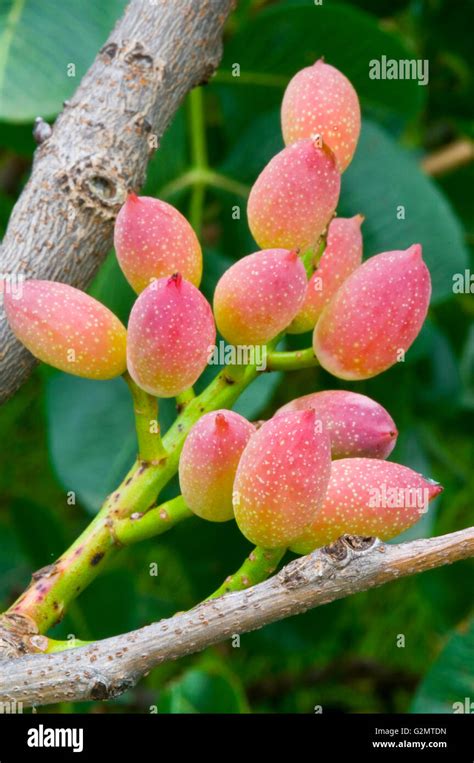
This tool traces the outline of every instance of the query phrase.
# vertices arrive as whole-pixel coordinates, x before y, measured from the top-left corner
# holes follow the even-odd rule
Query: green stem
[[[114,531],[115,536],[118,542],[123,545],[129,545],[161,534],[167,531],[183,520],[193,515],[191,511],[186,505],[182,496],[179,496],[175,498],[149,510],[142,514],[134,514],[129,518],[120,520],[115,524]]]
[[[64,651],[85,646],[89,644],[94,643],[93,641],[86,641],[78,639],[58,640],[47,638],[47,646],[45,650],[41,650],[45,653],[55,653]]]
[[[134,511],[144,511],[155,502],[157,482],[166,470],[167,462],[165,458],[163,463],[155,465],[137,460],[118,488],[108,497],[99,513],[72,545],[57,561],[36,573],[30,585],[8,611],[29,616],[36,622],[40,633],[45,633],[50,627],[61,619],[70,603],[102,572],[105,562],[114,556],[118,547],[113,532],[114,522]]]
[[[191,154],[193,167],[197,169],[204,169],[208,167],[203,97],[202,88],[196,88],[191,91],[189,98],[189,114],[190,124]],[[202,182],[195,182],[192,188],[190,208],[190,221],[197,235],[201,234],[204,201],[205,197],[205,184]]]
[[[182,413],[187,406],[196,396],[193,387],[191,387],[186,390],[180,394],[176,396],[176,402],[178,413]]]
[[[134,513],[145,513],[156,502],[156,497],[177,471],[180,453],[189,429],[205,413],[217,409],[231,407],[240,394],[259,373],[254,365],[243,367],[229,366],[223,369],[203,392],[191,401],[163,438],[163,445],[167,453],[158,463],[137,460],[118,488],[109,496],[93,521],[65,553],[54,563],[36,573],[30,585],[8,611],[29,616],[36,622],[40,633],[44,633],[62,617],[70,603],[93,581],[120,547],[114,532],[116,523]]]
[[[272,352],[267,355],[267,371],[288,371],[304,369],[314,367],[320,364],[314,354],[313,348],[307,348],[303,350],[290,351]]]
[[[165,185],[159,190],[157,195],[161,198],[165,199],[181,191],[193,186],[197,183],[223,190],[246,199],[249,195],[250,189],[247,185],[241,183],[220,173],[208,168],[195,168],[188,171],[176,179]]]
[[[209,600],[219,597],[229,592],[243,590],[266,580],[275,570],[286,552],[286,548],[266,549],[256,546],[238,570],[227,578],[221,586],[212,594],[206,599]]]
[[[327,232],[320,237],[320,238],[316,246],[305,251],[301,257],[302,260],[305,267],[308,279],[310,279],[318,266],[327,244]]]
[[[138,444],[138,454],[140,459],[147,462],[156,463],[166,456],[166,452],[163,445],[158,418],[158,402],[156,398],[143,390],[136,384],[127,372],[122,376],[129,387],[132,397],[134,408],[135,422]]]

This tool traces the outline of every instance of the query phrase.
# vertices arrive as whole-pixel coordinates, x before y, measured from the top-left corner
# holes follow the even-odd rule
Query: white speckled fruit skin
[[[9,293],[5,293],[4,302],[7,318],[14,334],[36,358],[54,367],[71,374],[92,379],[108,379],[121,375],[126,369],[126,329],[116,316],[102,304],[82,291],[66,284],[49,281],[30,280],[23,283],[17,296]]]
[[[288,547],[314,519],[324,497],[330,475],[330,445],[328,433],[321,426],[313,410],[283,414],[266,422],[251,438],[243,453],[238,467],[234,484],[234,512],[237,523],[242,533],[254,544],[268,548]]]
[[[360,227],[363,220],[362,215],[357,215],[351,218],[336,218],[332,220],[329,226],[326,246],[316,270],[309,280],[305,299],[300,311],[287,330],[291,333],[302,333],[313,329],[322,311],[347,277],[361,264],[363,251],[362,238]]]
[[[171,397],[176,396],[195,383],[205,368],[216,337],[215,325],[210,306],[198,289],[184,279],[172,277],[159,279],[151,284],[140,294],[131,311],[128,327],[127,362],[129,373],[137,384],[146,391],[159,397]]]
[[[217,284],[214,296],[214,313],[218,329],[227,341],[234,345],[261,344],[268,342],[288,326],[302,305],[306,293],[307,283],[305,269],[297,253],[284,249],[272,249],[254,253],[243,258],[226,271]]]
[[[358,142],[361,126],[361,116],[358,96],[350,81],[336,68],[319,60],[313,65],[300,70],[292,79],[288,85],[283,98],[281,112],[282,129],[285,144],[289,145],[298,140],[311,137],[314,133],[319,133],[335,155],[339,169],[342,173],[351,161]]]
[[[233,519],[232,494],[235,475],[241,455],[249,439],[255,431],[255,427],[238,413],[226,409],[206,414],[192,427],[186,439],[179,461],[179,477],[181,492],[191,511],[205,520],[220,522]]]
[[[429,271],[422,259],[420,245],[416,244],[406,250],[382,253],[367,260],[348,277],[323,311],[315,327],[313,337],[313,348],[316,356],[323,368],[337,377],[348,380],[357,380],[370,378],[384,371],[402,359],[420,331],[428,310],[431,293],[431,283]]]
[[[297,398],[279,409],[275,415],[294,410],[314,409],[317,417],[323,420],[330,435],[332,459],[355,457],[361,457],[385,459],[390,455],[396,443],[398,433],[395,423],[387,411],[378,403],[365,395],[343,390],[325,390]]]
[[[326,146],[318,147],[317,141],[306,139],[285,148],[274,157],[262,171],[252,188],[248,201],[247,211],[249,226],[255,240],[262,249],[279,247],[304,250],[316,246],[320,236],[333,216],[338,202],[340,190],[340,174],[337,168],[333,154]]]
[[[168,276],[178,272],[195,286],[199,286],[202,273],[202,254],[200,245],[194,230],[183,215],[171,205],[158,199],[130,194],[117,216],[114,233],[114,245],[118,261],[125,276],[134,290],[139,293],[147,287],[152,280]]]
[[[419,521],[428,506],[422,504],[425,496],[428,503],[442,491],[441,486],[426,479],[421,475],[409,468],[396,463],[375,459],[351,458],[333,461],[329,483],[323,503],[311,525],[290,547],[295,553],[306,554],[335,540],[345,533],[388,540],[398,535]],[[391,496],[394,500],[391,506]]]

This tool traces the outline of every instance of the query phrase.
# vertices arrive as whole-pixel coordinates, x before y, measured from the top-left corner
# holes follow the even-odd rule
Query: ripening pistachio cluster
[[[241,416],[233,412],[222,410],[208,414],[195,424],[185,442],[180,460],[179,473],[181,491],[191,510],[200,517],[213,521],[225,521],[234,517],[242,533],[254,544],[268,548],[290,547],[298,553],[306,553],[335,540],[344,533],[390,539],[416,523],[427,509],[429,502],[441,492],[441,486],[406,467],[386,460],[395,446],[398,433],[394,421],[383,407],[364,395],[341,390],[330,390],[311,394],[294,400],[279,410],[257,430]]]
[[[356,381],[373,377],[401,360],[421,329],[430,302],[431,282],[419,245],[378,254],[362,263],[362,216],[336,217],[342,174],[352,159],[360,133],[360,108],[356,92],[343,73],[321,60],[297,73],[286,88],[281,109],[282,131],[286,147],[269,162],[254,183],[247,202],[248,223],[259,250],[238,260],[217,282],[212,309],[199,289],[203,266],[200,243],[186,219],[167,202],[130,193],[116,220],[114,244],[119,265],[137,295],[126,329],[106,307],[72,286],[44,281],[26,281],[20,300],[5,294],[6,315],[15,334],[37,358],[69,373],[96,379],[109,379],[128,371],[135,383],[149,394],[163,398],[178,396],[195,383],[203,372],[216,339],[216,328],[231,345],[264,345],[287,333],[312,332],[312,348],[321,366],[337,378]],[[386,460],[395,446],[398,431],[391,417],[378,403],[354,391],[320,391],[289,402],[259,428],[235,412],[224,410],[205,413],[189,432],[179,462],[180,487],[186,503],[197,516],[213,522],[235,519],[242,533],[255,544],[269,548],[289,547],[302,554],[348,533],[392,538],[416,522],[441,487],[410,469]]]

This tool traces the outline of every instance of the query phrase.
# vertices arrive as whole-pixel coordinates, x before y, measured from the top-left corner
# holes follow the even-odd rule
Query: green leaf
[[[380,27],[378,20],[363,11],[349,5],[330,2],[316,5],[305,0],[295,0],[269,7],[248,20],[226,44],[222,64],[211,85],[212,89],[217,88],[225,118],[225,126],[228,133],[237,136],[253,115],[280,104],[283,90],[290,78],[301,68],[310,65],[323,55],[327,62],[337,67],[350,79],[357,91],[362,103],[386,112],[396,111],[406,117],[416,116],[421,110],[427,92],[414,80],[374,80],[369,77],[370,60],[385,56],[389,59],[412,59],[417,55],[395,34]],[[240,66],[240,76],[234,76],[236,63]]]
[[[284,148],[279,121],[279,111],[272,110],[258,116],[249,123],[229,152],[219,170],[221,172],[232,177],[236,177],[250,185],[254,183],[258,175],[273,156]],[[258,144],[258,152],[254,149]]]
[[[176,714],[177,713],[239,713],[246,712],[247,708],[245,697],[237,681],[232,679],[227,671],[217,672],[213,668],[207,672],[201,669],[192,669],[185,673],[183,677],[164,691],[161,695],[158,706],[159,712]]]
[[[338,213],[342,215],[364,214],[366,218],[362,227],[365,256],[406,247],[417,242],[422,243],[424,259],[431,273],[433,288],[432,302],[437,303],[452,296],[452,273],[463,272],[468,262],[468,254],[464,241],[462,228],[449,203],[433,181],[424,174],[409,153],[395,142],[384,129],[370,121],[364,120],[360,141],[352,163],[344,174]],[[405,219],[397,219],[397,213],[404,207]]]
[[[474,617],[468,623],[464,623],[450,638],[436,661],[423,680],[416,693],[411,709],[412,713],[453,713],[472,712],[470,703],[474,700],[474,677],[471,668],[474,663]]]
[[[96,512],[105,498],[117,485],[133,462],[136,448],[133,412],[128,389],[123,380],[95,381],[57,373],[48,378],[46,386],[46,404],[51,458],[59,479],[66,490],[75,492],[79,500],[89,512]]]
[[[63,101],[73,93],[125,6],[125,0],[67,0],[50,0],[46,3],[41,0],[0,0],[0,118],[8,121],[23,122],[32,121],[36,116],[51,117],[57,114]],[[67,74],[69,65],[75,66],[74,75]]]

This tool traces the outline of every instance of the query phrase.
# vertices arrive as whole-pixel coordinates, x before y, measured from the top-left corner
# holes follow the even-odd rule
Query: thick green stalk
[[[225,367],[205,390],[191,401],[163,438],[163,445],[167,453],[158,463],[137,460],[119,487],[109,496],[93,521],[67,551],[54,563],[36,572],[30,585],[8,611],[27,615],[35,621],[40,633],[44,633],[62,617],[68,606],[97,576],[119,547],[115,533],[115,524],[136,512],[144,513],[153,505],[159,493],[177,471],[180,453],[189,429],[204,413],[221,408],[231,407],[240,394],[259,373],[255,366],[240,367]]]
[[[176,396],[176,405],[178,413],[182,413],[185,408],[196,396],[193,387],[191,387],[186,390],[180,394]]]
[[[272,352],[267,355],[267,371],[287,371],[304,369],[314,367],[320,365],[312,348],[307,348],[303,350],[290,351]]]
[[[166,468],[166,459],[162,465],[152,465],[148,462],[141,462],[137,460],[119,487],[107,499],[97,516],[72,545],[56,562],[36,572],[29,586],[8,611],[30,616],[36,623],[40,633],[44,633],[54,624],[61,619],[69,603],[79,595],[97,576],[102,570],[106,561],[113,556],[117,548],[113,532],[114,522],[131,511],[145,511],[154,501],[156,494],[156,486]]]
[[[286,548],[266,549],[256,546],[238,570],[227,578],[221,586],[212,594],[207,599],[207,600],[219,597],[229,592],[243,590],[266,580],[275,570],[286,552]]]

